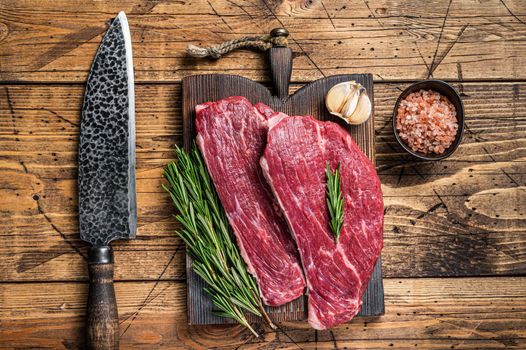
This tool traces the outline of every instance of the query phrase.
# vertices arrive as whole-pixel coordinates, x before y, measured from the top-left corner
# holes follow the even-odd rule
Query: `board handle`
[[[269,49],[269,54],[270,70],[275,94],[278,98],[283,99],[289,95],[289,86],[291,77],[293,60],[292,62],[292,50],[285,46],[277,45]],[[283,28],[276,28],[271,31],[271,36],[276,37],[282,36],[286,38],[289,34],[287,30]]]
[[[114,269],[113,260],[113,253],[111,247],[107,246],[103,246],[97,247],[95,246],[90,249],[88,257],[89,284],[89,288],[87,308],[87,348],[95,350],[111,350],[119,348],[119,335],[118,314],[113,282],[113,273]]]

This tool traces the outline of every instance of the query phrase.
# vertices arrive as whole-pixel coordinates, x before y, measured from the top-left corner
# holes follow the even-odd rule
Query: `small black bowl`
[[[433,80],[425,80],[411,85],[402,92],[398,98],[394,107],[392,119],[393,132],[397,141],[402,148],[410,154],[418,158],[425,160],[440,160],[448,157],[455,152],[462,140],[464,129],[464,107],[461,98],[455,89],[450,85],[444,81],[431,79]],[[439,93],[447,98],[454,106],[456,110],[456,116],[458,123],[458,130],[454,141],[442,154],[426,154],[414,151],[400,138],[396,129],[396,124],[397,112],[400,102],[410,94],[420,90],[432,90]]]

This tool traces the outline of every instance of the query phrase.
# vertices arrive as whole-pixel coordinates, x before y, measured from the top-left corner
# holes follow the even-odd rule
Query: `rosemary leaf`
[[[220,203],[203,160],[195,144],[190,153],[176,146],[177,160],[169,163],[164,170],[164,177],[167,181],[167,185],[163,184],[163,188],[168,191],[177,211],[176,219],[181,223],[182,227],[177,233],[183,240],[187,246],[187,250],[193,259],[193,269],[208,285],[204,290],[211,295],[212,302],[217,309],[215,314],[233,319],[249,329],[253,334],[258,335],[250,325],[244,313],[249,312],[258,316],[263,316],[269,321],[262,306],[255,279],[247,271],[246,266],[236,245],[225,213]]]
[[[326,197],[330,220],[329,225],[337,243],[343,226],[343,211],[344,201],[341,189],[340,162],[335,172],[331,172],[329,164],[327,161],[326,166]]]

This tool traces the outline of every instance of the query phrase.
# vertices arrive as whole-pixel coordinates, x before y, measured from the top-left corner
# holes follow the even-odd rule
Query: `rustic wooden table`
[[[137,241],[114,243],[122,348],[350,349],[355,348],[526,348],[526,73],[526,2],[518,0],[463,1],[459,0],[403,1],[371,0],[340,1],[324,0],[248,0],[138,1],[114,2],[1,0],[0,13],[0,348],[81,348],[87,287],[86,246],[78,238],[76,183],[76,160],[80,111],[86,75],[108,21],[122,9],[128,14],[133,40],[137,87],[137,170],[139,225]],[[175,234],[172,205],[160,186],[162,168],[172,157],[173,143],[182,144],[180,79],[189,74],[216,72],[238,74],[260,81],[268,80],[266,65],[260,53],[239,50],[217,61],[193,60],[184,55],[188,43],[216,43],[248,34],[262,34],[282,25],[291,32],[291,46],[295,53],[293,80],[295,87],[323,76],[342,73],[374,73],[375,85],[377,166],[383,185],[386,206],[383,263],[386,304],[386,316],[359,319],[330,331],[314,331],[303,322],[285,323],[275,332],[258,325],[263,336],[257,340],[240,326],[196,327],[186,325],[184,247]],[[418,162],[402,153],[391,134],[390,117],[396,97],[407,84],[430,76],[451,81],[462,94],[467,116],[465,139],[453,157],[439,162]]]

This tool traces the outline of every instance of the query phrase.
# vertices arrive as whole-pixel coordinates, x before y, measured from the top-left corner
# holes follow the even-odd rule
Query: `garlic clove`
[[[368,120],[371,114],[372,109],[372,105],[365,89],[362,90],[364,91],[360,94],[356,108],[349,118],[347,119],[349,124],[358,125],[356,124],[361,124]]]
[[[329,91],[326,96],[326,107],[330,113],[337,116],[342,117],[341,111],[343,110],[348,100],[348,97],[354,93],[356,89],[356,85],[355,81],[350,81],[348,82],[340,83],[332,87]]]
[[[355,89],[352,94],[349,95],[347,101],[341,110],[342,117],[343,116],[347,116],[352,115],[352,114],[356,109],[359,101],[360,95],[360,91],[359,89]]]
[[[329,112],[330,113],[343,119],[350,124],[360,124],[366,121],[370,117],[372,106],[365,88],[360,84],[353,81],[348,81],[333,86],[326,95],[326,106]]]

